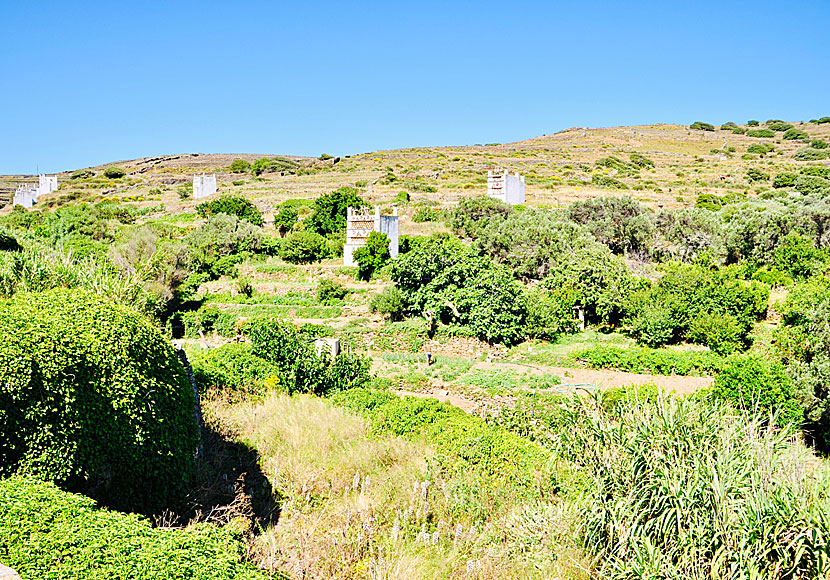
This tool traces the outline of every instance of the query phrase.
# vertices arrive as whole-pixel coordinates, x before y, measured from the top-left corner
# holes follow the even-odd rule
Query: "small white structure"
[[[389,249],[392,258],[397,257],[399,252],[399,220],[397,207],[393,208],[393,216],[384,216],[380,214],[380,208],[376,207],[373,213],[367,209],[347,208],[347,236],[344,248],[344,266],[356,266],[353,254],[355,249],[365,246],[370,233],[374,231],[385,234],[390,238]]]
[[[28,185],[20,185],[15,193],[12,201],[13,205],[19,205],[27,209],[32,207],[37,200],[38,188]]]
[[[520,205],[524,204],[526,200],[525,191],[525,178],[520,176],[518,172],[511,173],[505,170],[488,170],[488,196],[499,199],[504,202],[510,205]]]
[[[193,195],[194,199],[201,199],[207,197],[216,193],[217,189],[217,183],[215,174],[211,176],[207,176],[203,174],[200,176],[194,176],[193,181]]]
[[[58,179],[57,175],[50,176],[46,175],[39,175],[38,191],[38,195],[48,194],[58,189]]]

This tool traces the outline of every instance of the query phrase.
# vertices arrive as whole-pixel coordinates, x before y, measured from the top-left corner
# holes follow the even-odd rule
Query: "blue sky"
[[[515,141],[572,127],[703,121],[715,123],[774,118],[800,121],[830,114],[830,0],[775,2],[453,2],[174,2],[51,2],[0,0],[3,37],[0,49],[0,174],[60,171],[149,155],[191,152],[216,153],[350,154],[388,148]]]

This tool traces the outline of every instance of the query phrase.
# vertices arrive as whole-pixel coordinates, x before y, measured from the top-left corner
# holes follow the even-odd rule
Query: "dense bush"
[[[11,566],[25,578],[36,578],[40,580],[76,580],[82,578],[115,578],[137,580],[177,579],[204,580],[245,580],[266,579],[268,575],[245,561],[244,522],[235,522],[223,528],[210,524],[198,524],[182,529],[154,527],[148,520],[139,516],[97,508],[92,500],[60,490],[52,484],[16,476],[0,481],[0,537],[2,541],[3,563]]]
[[[807,147],[796,152],[793,157],[795,160],[806,161],[822,160],[825,159],[830,158],[830,150],[826,149],[818,149]]]
[[[252,164],[250,169],[253,174],[258,176],[265,172],[283,172],[296,170],[299,166],[297,163],[286,158],[280,157],[276,157],[272,158],[262,158],[258,159]]]
[[[104,169],[104,174],[107,178],[114,179],[118,179],[123,177],[126,175],[126,171],[123,168],[115,166],[111,166]]]
[[[412,221],[416,223],[433,222],[437,221],[442,217],[442,212],[433,208],[429,207],[422,207],[412,216]]]
[[[798,179],[798,175],[794,173],[782,172],[783,173],[776,174],[773,180],[773,188],[784,188],[793,187]]]
[[[716,377],[713,394],[740,408],[763,413],[775,412],[777,424],[795,423],[800,426],[803,416],[802,406],[795,393],[792,382],[785,372],[783,366],[758,354],[736,354],[727,358],[720,372]]]
[[[365,246],[355,249],[353,255],[354,259],[357,263],[357,275],[359,279],[367,281],[374,275],[374,273],[384,266],[390,259],[389,246],[390,241],[387,235],[373,230],[369,235]]]
[[[747,131],[746,135],[750,137],[761,138],[771,138],[775,137],[775,132],[769,129],[759,129],[755,130],[751,130]]]
[[[811,135],[801,130],[792,128],[785,131],[783,138],[786,140],[809,140]]]
[[[828,261],[830,257],[826,251],[816,248],[810,239],[792,231],[784,238],[783,243],[774,251],[774,264],[777,269],[786,273],[795,278],[804,278],[809,277],[818,272]]]
[[[280,383],[279,369],[271,363],[253,354],[251,346],[246,344],[227,344],[216,348],[204,351],[193,351],[189,359],[193,368],[194,378],[201,392],[221,391],[254,395],[262,395],[271,390],[279,389],[283,387]]]
[[[247,173],[251,167],[250,163],[242,159],[237,158],[233,160],[230,166],[230,171],[234,173]]]
[[[750,183],[754,183],[764,181],[768,181],[771,175],[751,166],[746,172],[747,179]]]
[[[807,175],[801,175],[796,180],[794,187],[795,190],[802,194],[817,197],[822,197],[830,195],[830,179],[826,179],[822,177]]]
[[[80,169],[75,171],[71,174],[70,178],[74,180],[87,179],[95,176],[95,172],[93,170],[85,169]]]
[[[595,173],[591,177],[591,183],[595,186],[620,190],[630,188],[625,183],[603,174]]]
[[[303,264],[307,263],[318,262],[329,256],[328,246],[326,238],[314,232],[301,230],[292,232],[285,236],[280,245],[279,253],[281,258],[287,262],[295,264]]]
[[[332,192],[321,196],[314,201],[314,213],[304,222],[307,229],[322,235],[326,235],[337,232],[345,231],[347,218],[347,208],[362,208],[370,205],[358,195],[358,190],[351,187],[342,187]]]
[[[194,270],[209,272],[217,267],[216,275],[221,275],[228,272],[226,268],[241,261],[239,254],[246,252],[258,252],[261,247],[262,234],[260,229],[246,220],[240,220],[236,215],[220,214],[208,216],[207,222],[189,234],[184,239],[188,254],[187,260]]]
[[[758,126],[760,125],[759,121],[755,120],[749,120],[747,123],[748,126]]]
[[[563,334],[575,333],[578,329],[578,324],[572,308],[577,299],[565,289],[548,291],[541,289],[533,289],[527,288],[525,292],[525,301],[527,305],[526,326],[526,335],[530,338],[549,340],[554,340]]]
[[[384,290],[373,297],[370,303],[370,308],[371,312],[380,314],[388,318],[393,321],[401,319],[403,307],[403,297],[401,291],[395,286],[387,286]]]
[[[349,293],[349,290],[343,284],[336,280],[328,279],[322,279],[318,285],[317,290],[317,297],[320,302],[325,304],[338,302],[344,300]]]
[[[730,131],[735,129],[738,127],[736,123],[732,122],[727,122],[723,124],[722,124],[720,128],[722,130],[730,130]]]
[[[756,143],[750,145],[747,150],[748,153],[758,154],[762,156],[773,151],[774,150],[774,146],[768,143]]]
[[[513,208],[500,200],[487,196],[465,197],[452,212],[446,224],[458,235],[462,237],[478,238],[482,229],[505,219],[513,213]]]
[[[185,371],[167,340],[139,314],[83,291],[55,290],[38,294],[23,294],[1,305],[0,316],[0,382],[4,387],[0,392],[0,473],[7,475],[14,472],[32,473],[56,482],[70,490],[87,493],[119,509],[153,512],[181,501],[193,476],[193,456],[198,440],[198,427],[194,415],[194,395]]]
[[[731,130],[735,134],[746,134],[748,130],[746,128],[742,127],[736,127]]]
[[[655,164],[653,160],[639,153],[634,152],[630,156],[630,161],[632,165],[638,168],[643,169],[654,168]]]
[[[266,317],[257,317],[246,324],[244,330],[251,342],[251,353],[273,364],[278,372],[278,384],[280,389],[289,394],[304,392],[320,395],[362,386],[369,381],[370,362],[365,356],[346,352],[332,358],[325,352],[319,356],[315,354],[312,344],[289,323],[279,319]]]
[[[243,219],[257,226],[261,226],[264,222],[262,214],[259,210],[252,202],[241,196],[229,195],[224,195],[216,199],[201,203],[196,208],[197,213],[203,217],[219,214],[236,215],[239,219]]]
[[[468,326],[481,338],[489,341],[511,343],[522,340],[525,308],[520,284],[514,280],[509,271],[476,254],[471,248],[452,238],[430,238],[392,262],[390,275],[402,293],[404,314],[423,315],[429,320]]]
[[[699,121],[696,121],[690,125],[690,129],[709,131],[714,131],[715,129],[713,125],[711,124]]]
[[[597,369],[610,368],[633,373],[647,373],[661,375],[711,375],[719,372],[723,364],[723,358],[715,353],[704,351],[680,351],[645,348],[627,348],[599,346],[578,352],[573,356],[578,360],[584,362],[588,367]]]
[[[778,132],[784,132],[793,129],[793,125],[786,123],[782,121],[774,121],[767,124],[767,127],[771,130]]]
[[[828,143],[823,140],[819,139],[815,139],[810,142],[810,147],[814,149],[827,149],[828,147]]]
[[[650,246],[654,228],[650,212],[629,195],[621,197],[613,197],[593,198],[574,202],[567,210],[567,216],[571,220],[586,227],[598,241],[606,245],[613,253],[646,252]]]

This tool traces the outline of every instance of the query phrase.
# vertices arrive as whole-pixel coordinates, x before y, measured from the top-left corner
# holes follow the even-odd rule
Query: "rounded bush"
[[[123,177],[126,175],[126,171],[122,167],[112,166],[105,169],[104,174],[107,178],[114,179],[118,179]]]
[[[761,354],[752,353],[750,354],[734,354],[729,357],[715,380],[714,391],[715,396],[728,401],[739,408],[755,411],[776,413],[777,423],[781,425],[792,422],[800,423],[803,418],[803,410],[794,390],[792,383],[780,363],[767,361]]]
[[[316,233],[307,231],[297,231],[289,234],[282,240],[279,251],[281,258],[287,262],[296,264],[318,262],[327,257],[328,253],[328,246],[326,238]]]
[[[174,350],[161,333],[137,312],[84,291],[59,289],[41,293],[22,294],[0,305],[0,477],[16,472],[32,474],[57,483],[67,489],[88,494],[113,507],[150,513],[177,504],[187,491],[194,469],[194,454],[198,441],[198,426],[194,411],[194,394],[185,371]]]

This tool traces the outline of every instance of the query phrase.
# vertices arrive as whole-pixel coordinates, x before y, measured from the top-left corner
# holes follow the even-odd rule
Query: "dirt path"
[[[635,385],[654,384],[662,390],[679,394],[690,394],[702,388],[711,386],[714,379],[710,377],[641,374],[605,369],[600,370],[583,368],[571,368],[519,363],[503,362],[479,362],[472,369],[495,370],[502,370],[509,369],[526,372],[530,374],[553,374],[561,377],[564,384],[589,383],[601,388],[621,387]]]

